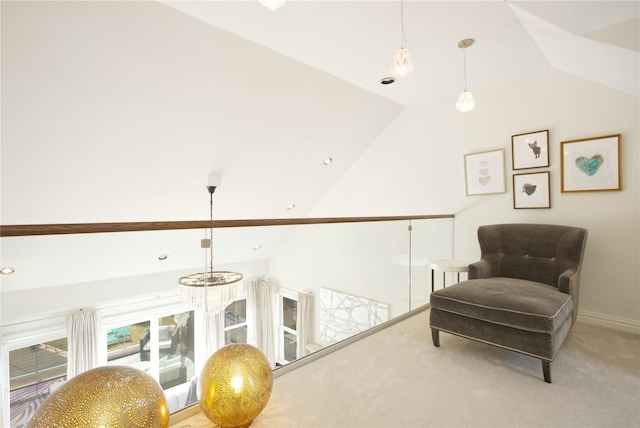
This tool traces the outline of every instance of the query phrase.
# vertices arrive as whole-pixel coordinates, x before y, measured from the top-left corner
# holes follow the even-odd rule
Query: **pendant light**
[[[201,240],[201,248],[209,250],[209,270],[205,265],[205,271],[184,276],[179,278],[179,290],[181,298],[195,309],[201,310],[207,313],[216,313],[222,311],[231,303],[239,298],[243,290],[242,280],[244,276],[240,273],[225,271],[213,271],[213,227],[209,229],[209,237]],[[206,187],[210,195],[210,220],[213,221],[213,195],[219,182],[219,177],[213,176],[209,178],[210,185]]]
[[[456,104],[456,108],[461,112],[467,112],[473,109],[475,105],[475,101],[472,93],[467,90],[466,65],[466,54],[465,49],[473,45],[475,39],[462,39],[458,44],[458,48],[462,49],[463,54],[464,66],[464,90],[460,94],[458,100]]]
[[[405,77],[413,71],[414,66],[411,60],[409,51],[406,47],[406,35],[404,27],[403,0],[400,0],[401,16],[401,48],[396,50],[393,55],[393,61],[391,69],[392,75],[399,78],[401,77]]]

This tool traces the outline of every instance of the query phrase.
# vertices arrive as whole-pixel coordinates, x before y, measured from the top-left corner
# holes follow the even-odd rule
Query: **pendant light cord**
[[[465,93],[467,90],[467,85],[466,66],[466,48],[464,48],[462,49],[463,53],[463,65],[464,83],[464,87]]]
[[[403,0],[400,0],[401,8],[401,32],[402,32],[401,37],[402,43],[401,42],[401,47],[403,50],[406,46],[406,35],[404,27],[404,21],[403,4]]]

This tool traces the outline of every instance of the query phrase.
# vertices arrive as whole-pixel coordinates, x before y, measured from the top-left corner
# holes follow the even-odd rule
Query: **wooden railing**
[[[412,220],[454,218],[452,214],[438,215],[394,216],[362,217],[309,218],[261,219],[181,221],[143,222],[109,223],[88,223],[54,224],[7,225],[0,225],[0,237],[9,237],[47,235],[123,232],[155,231],[166,230],[245,227],[266,226],[280,226],[339,223],[368,222]]]

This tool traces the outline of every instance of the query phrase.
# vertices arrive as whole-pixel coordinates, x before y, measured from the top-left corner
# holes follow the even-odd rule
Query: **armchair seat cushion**
[[[487,322],[537,333],[553,333],[559,330],[573,315],[573,301],[570,295],[561,292],[556,288],[548,285],[532,281],[514,278],[498,277],[485,279],[471,279],[437,291],[431,294],[431,305],[433,309],[444,311]]]

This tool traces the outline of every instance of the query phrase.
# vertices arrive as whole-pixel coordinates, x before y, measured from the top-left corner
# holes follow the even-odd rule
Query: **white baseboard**
[[[594,325],[635,334],[640,335],[640,321],[638,320],[627,319],[623,318],[586,311],[579,311],[577,321],[587,324]]]

